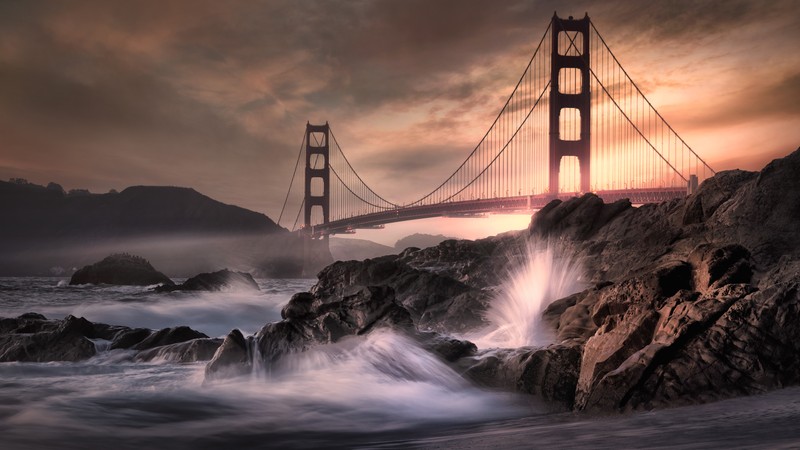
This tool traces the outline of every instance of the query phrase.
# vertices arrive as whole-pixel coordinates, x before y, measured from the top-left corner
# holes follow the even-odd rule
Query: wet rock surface
[[[447,241],[427,249],[408,248],[403,253],[364,261],[337,262],[322,270],[312,291],[295,295],[282,312],[283,321],[266,325],[254,338],[231,333],[207,368],[207,379],[229,371],[245,373],[255,348],[257,364],[276,364],[284,355],[386,326],[403,330],[479,385],[528,393],[566,409],[612,411],[701,402],[737,395],[751,394],[800,383],[800,236],[800,150],[773,162],[760,172],[726,171],[706,180],[694,195],[664,203],[634,207],[624,200],[607,205],[592,193],[565,201],[555,200],[535,214],[528,230],[476,241]],[[574,259],[583,267],[587,289],[551,303],[542,314],[543,324],[554,332],[554,344],[542,348],[480,349],[458,337],[485,325],[484,315],[507,273],[524,259],[528,246],[555,248],[560,257]]]
[[[224,269],[219,271],[208,273],[202,273],[188,279],[183,283],[179,285],[163,285],[156,288],[156,292],[187,291],[210,291],[241,290],[256,291],[260,290],[257,283],[249,273],[232,271]]]
[[[98,354],[98,346],[95,342],[108,342],[108,351],[127,350],[131,359],[139,361],[147,361],[158,359],[176,362],[190,362],[210,360],[222,340],[210,339],[204,334],[186,327],[167,328],[157,331],[140,328],[132,329],[128,327],[95,323],[70,315],[61,320],[51,320],[38,313],[27,313],[15,318],[0,318],[0,362],[26,362],[79,361],[88,359]]]
[[[154,269],[152,265],[145,259],[137,256],[125,254],[115,254],[107,257],[101,261],[84,267],[75,272],[70,280],[70,285],[89,284],[132,285],[144,286],[160,284],[171,287],[174,283],[170,278]]]

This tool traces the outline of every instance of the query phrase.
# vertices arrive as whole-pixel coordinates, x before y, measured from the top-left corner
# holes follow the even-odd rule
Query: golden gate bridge
[[[692,193],[703,179],[714,174],[713,170],[670,126],[627,73],[587,15],[581,19],[563,19],[554,14],[517,84],[482,138],[459,166],[434,189],[416,200],[401,205],[386,199],[364,181],[346,157],[329,124],[317,125],[307,124],[296,166],[278,222],[282,221],[301,160],[305,154],[304,195],[292,228],[311,240],[326,240],[330,234],[352,233],[357,229],[380,228],[389,223],[442,216],[474,217],[489,213],[533,212],[554,199],[564,199],[592,191],[607,202],[626,198],[635,204],[665,201]]]

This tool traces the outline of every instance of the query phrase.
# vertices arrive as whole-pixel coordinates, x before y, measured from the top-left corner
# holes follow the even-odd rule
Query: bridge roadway
[[[489,213],[501,214],[528,213],[541,209],[548,203],[556,198],[565,200],[581,194],[575,193],[562,193],[556,196],[546,194],[471,200],[441,203],[437,204],[405,207],[361,215],[317,225],[312,227],[312,237],[336,234],[352,234],[358,229],[369,229],[382,228],[385,224],[436,217],[474,217]],[[687,188],[671,187],[669,188],[650,188],[627,190],[610,190],[594,192],[607,203],[627,198],[635,205],[666,201],[687,196]]]

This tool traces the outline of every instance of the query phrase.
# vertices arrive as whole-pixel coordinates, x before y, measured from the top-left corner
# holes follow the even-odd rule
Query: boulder
[[[112,337],[112,341],[109,348],[112,350],[115,349],[128,349],[148,338],[153,332],[152,330],[144,328],[137,328],[131,329],[127,328],[120,331]]]
[[[204,334],[187,327],[167,328],[157,331],[141,328],[132,329],[127,327],[96,323],[69,315],[64,320],[49,320],[40,314],[27,313],[15,318],[0,318],[0,362],[18,361],[23,362],[78,361],[90,358],[97,354],[97,349],[93,341],[98,339],[112,341],[108,350],[125,349],[138,351],[136,359],[142,361],[157,359],[179,362],[204,361],[210,359],[221,341],[210,339]]]
[[[206,368],[206,380],[212,380],[250,372],[253,363],[273,367],[286,355],[303,351],[314,345],[334,343],[347,336],[362,335],[378,327],[390,327],[409,330],[413,327],[411,318],[407,310],[397,303],[392,289],[388,287],[350,286],[348,290],[326,297],[309,293],[296,294],[284,310],[282,321],[265,325],[252,339],[252,344],[236,330],[231,332]]]
[[[571,344],[563,345],[557,344],[544,348],[522,347],[514,349],[495,349],[478,351],[475,355],[460,359],[457,364],[464,376],[481,386],[515,391],[536,396],[558,409],[571,409],[573,406],[581,359],[581,346]]]
[[[154,361],[163,361],[179,363],[190,363],[211,360],[216,351],[220,346],[223,341],[222,339],[200,338],[196,338],[187,341],[160,346],[138,352],[134,357],[135,361],[147,362]]]
[[[12,361],[25,362],[76,361],[87,359],[95,355],[96,351],[94,344],[89,340],[93,334],[92,324],[84,319],[75,317],[71,315],[60,321],[49,320],[40,318],[41,316],[24,315],[15,319],[9,318],[0,319],[0,362],[8,362]]]
[[[255,364],[278,365],[285,355],[369,332],[377,327],[393,327],[414,336],[422,347],[441,357],[478,385],[522,392],[541,397],[556,406],[577,410],[618,411],[702,402],[800,384],[800,281],[800,149],[786,157],[772,162],[760,172],[725,171],[705,180],[693,196],[634,208],[626,201],[607,204],[593,194],[551,203],[534,215],[527,230],[475,241],[448,240],[427,249],[409,248],[399,254],[362,261],[337,262],[323,269],[310,292],[295,295],[282,311],[282,321],[265,325],[254,338],[230,334],[207,367],[207,379],[249,372]],[[484,327],[486,307],[503,287],[503,281],[531,250],[546,248],[581,265],[587,289],[555,301],[545,308],[541,322],[554,330],[554,343],[540,348],[480,349],[456,336]]]
[[[187,341],[200,338],[208,338],[208,336],[200,332],[194,330],[186,326],[178,326],[180,327],[166,328],[153,332],[144,339],[129,348],[136,350],[144,350]]]
[[[175,283],[162,273],[155,270],[148,261],[141,257],[125,254],[115,254],[105,258],[101,261],[84,267],[75,272],[70,280],[70,285],[91,284],[130,285],[144,286],[160,284],[160,285],[171,286]]]
[[[184,291],[208,291],[243,290],[256,291],[260,290],[257,283],[249,273],[231,271],[226,269],[210,273],[203,273],[190,278],[180,285],[163,285],[156,288],[157,292]]]
[[[234,329],[225,337],[222,343],[217,349],[205,369],[205,382],[221,379],[230,378],[243,375],[251,372],[253,360],[251,353],[251,339],[246,339],[238,329]]]

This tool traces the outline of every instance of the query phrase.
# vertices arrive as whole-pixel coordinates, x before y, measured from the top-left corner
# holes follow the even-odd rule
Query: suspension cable
[[[713,174],[717,173],[710,167],[683,139],[657,110],[647,98],[635,82],[629,75],[605,41],[602,36],[592,22],[590,20],[590,25],[598,37],[613,59],[639,94],[641,95],[644,100],[667,127],[695,157],[697,157]]]
[[[335,144],[339,151],[339,153],[343,158],[347,165],[356,177],[358,181],[362,183],[370,193],[376,196],[377,198],[395,208],[399,207],[399,205],[387,200],[378,194],[365,182],[363,180],[355,170],[352,166],[335,137],[331,128],[329,126],[329,132]],[[337,178],[344,183],[341,179],[337,173]],[[360,199],[364,202],[368,203],[365,199]],[[371,205],[377,207],[377,205]],[[353,193],[352,189],[350,192]],[[390,208],[384,208],[387,209],[392,209]]]
[[[685,181],[689,180],[682,175],[655,147],[639,129],[633,122],[628,115],[619,105],[602,82],[599,79],[586,61],[584,52],[581,56],[580,60],[581,60],[583,64],[592,75],[618,109],[630,124],[652,149],[656,153],[657,153],[666,164]],[[566,33],[566,37],[570,40],[570,48],[574,47],[578,51],[573,38]],[[557,18],[561,24],[563,29],[563,23],[560,18]]]
[[[487,131],[479,142],[472,151],[456,170],[436,188],[428,194],[413,202],[409,203],[409,206],[420,204],[425,200],[429,198],[433,195],[455,176],[461,168],[465,166],[472,156],[478,151],[480,147],[485,141],[492,131],[509,105],[514,95],[519,88],[525,75],[531,66],[543,43],[553,23],[549,24],[542,37],[527,66],[511,94]]]
[[[293,174],[291,178],[290,184],[278,219],[277,224],[280,225],[281,220],[285,210],[293,185],[299,165],[304,147],[306,142],[306,134],[304,133],[300,148],[298,154]]]
[[[541,100],[551,83],[549,81],[543,89],[533,106],[532,106],[523,120],[505,144],[488,164],[484,167],[482,171],[477,175],[468,183],[458,191],[453,194],[449,197],[445,198],[442,202],[448,201],[462,192],[471,185],[487,171],[504,152],[522,128]]]

